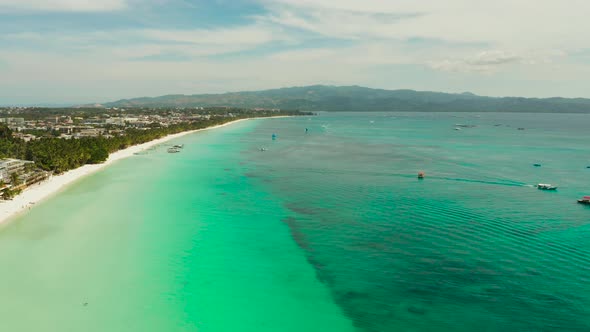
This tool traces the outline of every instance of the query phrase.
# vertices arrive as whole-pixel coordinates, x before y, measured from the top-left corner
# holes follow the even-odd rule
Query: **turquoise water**
[[[0,230],[0,328],[12,331],[590,331],[590,209],[574,201],[590,191],[589,115],[479,114],[325,114],[309,117],[250,121],[181,138],[186,147],[182,153],[169,155],[164,146],[123,161],[83,180]],[[558,192],[541,192],[531,185],[542,182],[559,185]],[[418,170],[426,171],[426,180],[416,180]],[[456,124],[476,125],[456,132]]]

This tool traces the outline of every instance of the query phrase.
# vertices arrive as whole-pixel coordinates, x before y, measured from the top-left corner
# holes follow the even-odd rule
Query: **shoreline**
[[[149,148],[183,136],[206,130],[216,129],[252,119],[278,118],[287,116],[278,116],[276,117],[252,118],[240,119],[210,127],[173,134],[145,143],[128,147],[128,148],[111,153],[106,161],[100,164],[88,164],[59,175],[52,176],[48,179],[38,184],[36,184],[26,189],[20,194],[9,201],[0,201],[0,228],[18,216],[30,210],[35,205],[65,189],[70,185],[86,176],[90,175],[118,161],[132,156],[136,153],[143,151]]]

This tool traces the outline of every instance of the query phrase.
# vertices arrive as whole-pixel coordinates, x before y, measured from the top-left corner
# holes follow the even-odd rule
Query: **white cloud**
[[[43,11],[66,12],[90,12],[113,11],[125,9],[128,4],[126,0],[0,0],[0,11]]]
[[[221,45],[258,45],[280,40],[288,42],[289,38],[275,27],[266,25],[251,25],[232,28],[210,29],[178,30],[157,30],[151,29],[138,31],[138,34],[146,38],[168,42],[174,42],[196,44]]]
[[[316,59],[321,55],[329,54],[348,64],[364,65],[403,64],[425,66],[439,71],[490,75],[508,68],[548,65],[555,61],[564,62],[568,54],[582,45],[588,45],[584,31],[590,31],[590,21],[586,18],[590,10],[590,1],[580,0],[563,1],[553,0],[505,0],[485,1],[463,0],[398,0],[392,1],[368,0],[260,0],[269,11],[258,20],[309,32],[315,35],[352,42],[356,46],[344,48],[322,48],[321,52],[307,50],[277,54],[276,59]]]
[[[590,10],[590,2],[583,0],[573,0],[565,2],[556,0],[505,0],[485,1],[463,0],[399,0],[393,1],[371,0],[262,0],[270,12],[262,18],[273,22],[337,38],[352,39],[399,39],[420,38],[459,42],[474,42],[487,43],[496,48],[508,49],[515,52],[531,49],[564,49],[587,43],[584,31],[590,31],[590,21],[586,18]]]
[[[273,54],[269,56],[270,59],[280,61],[300,62],[303,61],[305,62],[310,61],[319,61],[333,58],[339,54],[338,49],[320,48],[316,48],[314,49],[300,49],[288,51],[278,52]]]
[[[499,50],[482,51],[475,55],[464,58],[456,59],[445,59],[437,61],[432,61],[428,64],[434,69],[453,72],[477,72],[490,74],[498,70],[502,66],[520,63],[524,63],[525,59],[521,56],[513,53]]]
[[[381,43],[368,41],[350,46],[340,47],[330,47],[303,49],[297,49],[273,53],[268,59],[285,63],[304,63],[309,62],[338,63],[348,70],[353,66],[357,67],[361,66],[365,68],[372,66],[383,65],[408,64],[421,62],[425,61],[424,55],[418,50],[413,49],[399,42]]]
[[[54,32],[28,31],[25,24],[22,29],[0,34],[0,42],[9,46],[0,48],[1,75],[0,84],[5,96],[24,91],[33,91],[48,98],[68,100],[72,93],[83,98],[85,90],[98,94],[86,101],[100,101],[132,96],[226,91],[312,84],[358,84],[376,87],[455,91],[472,90],[480,94],[543,95],[587,93],[585,87],[590,68],[586,61],[571,62],[567,55],[588,45],[584,31],[590,31],[590,20],[585,19],[590,9],[590,2],[578,0],[561,1],[553,0],[445,0],[258,0],[266,7],[267,12],[247,17],[250,21],[241,25],[219,24],[208,29],[203,21],[189,25],[184,22],[173,28],[150,18],[129,19],[130,26],[101,30],[74,29]],[[141,0],[0,0],[0,11],[109,11],[133,8]],[[214,56],[253,50],[248,56]],[[169,5],[168,0],[149,0],[150,4]],[[143,14],[154,14],[151,8]],[[275,45],[283,46],[271,52]]]
[[[262,45],[275,42],[286,43],[292,43],[293,39],[281,31],[280,27],[269,26],[258,24],[230,28],[208,29],[178,29],[174,30],[164,29],[128,29],[108,31],[72,32],[68,34],[53,32],[23,32],[0,35],[0,40],[21,42],[40,49],[42,53],[64,54],[68,57],[80,56],[82,52],[87,59],[94,57],[113,60],[124,60],[163,55],[174,55],[176,59],[183,58],[218,55],[243,51],[253,49]]]
[[[492,74],[503,69],[504,67],[514,65],[548,65],[568,55],[560,50],[553,50],[524,53],[518,54],[502,50],[485,50],[474,55],[470,55],[465,57],[446,58],[428,62],[429,66],[434,69],[452,72],[477,72],[481,73]]]
[[[478,54],[474,58],[467,59],[466,63],[470,65],[477,66],[484,66],[501,65],[513,63],[517,62],[522,60],[522,58],[515,54],[498,50],[492,51],[485,51]]]

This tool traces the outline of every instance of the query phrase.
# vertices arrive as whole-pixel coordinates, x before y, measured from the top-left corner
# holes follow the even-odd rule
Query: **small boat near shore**
[[[537,184],[536,188],[537,187],[540,190],[545,190],[552,191],[557,190],[557,186],[554,186],[550,184]]]
[[[173,145],[173,148],[180,149],[184,148],[184,144],[180,144],[176,145]]]
[[[168,148],[167,152],[170,153],[179,153],[180,151],[180,149],[175,147],[170,147],[172,148]]]
[[[577,200],[577,202],[581,204],[590,205],[590,196],[585,196],[581,199]]]

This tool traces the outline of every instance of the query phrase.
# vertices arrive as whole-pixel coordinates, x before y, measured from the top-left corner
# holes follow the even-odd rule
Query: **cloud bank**
[[[0,11],[38,11],[61,12],[103,12],[121,10],[127,8],[128,3],[124,0],[0,0]]]
[[[590,21],[585,17],[590,10],[590,2],[577,0],[564,1],[546,0],[498,0],[493,2],[477,0],[400,0],[392,1],[370,0],[257,0],[222,2],[171,0],[52,0],[0,0],[0,42],[3,46],[0,50],[0,101],[25,99],[37,95],[63,100],[73,95],[76,100],[100,101],[126,97],[172,93],[218,92],[311,84],[355,84],[387,88],[408,88],[457,92],[468,90],[486,95],[565,96],[587,96],[585,85],[590,71],[589,47],[584,31],[590,31]],[[80,18],[81,14],[92,15],[88,21]],[[59,90],[50,93],[49,82]],[[44,15],[38,23],[36,15],[41,11]]]

